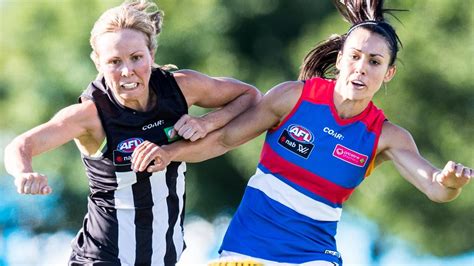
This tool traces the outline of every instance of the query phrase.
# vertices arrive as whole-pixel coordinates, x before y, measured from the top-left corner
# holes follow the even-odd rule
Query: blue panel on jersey
[[[289,208],[273,200],[257,189],[251,187],[247,187],[242,202],[232,220],[227,231],[222,244],[221,249],[271,261],[291,263],[302,263],[317,260],[326,260],[340,263],[339,257],[333,255],[325,254],[325,251],[338,255],[334,237],[336,233],[337,222],[329,222],[317,221],[300,214]]]
[[[337,158],[333,156],[334,149],[338,143],[370,158],[376,138],[376,134],[372,132],[368,132],[365,124],[359,121],[343,126],[336,123],[332,116],[329,106],[325,105],[319,105],[307,102],[302,102],[298,110],[288,119],[284,125],[274,132],[268,133],[266,141],[272,148],[277,153],[288,161],[300,166],[307,170],[340,186],[349,189],[354,188],[363,181],[369,161],[369,159],[363,167],[359,167]],[[307,159],[299,156],[277,142],[284,130],[288,130],[289,126],[297,124],[309,130],[314,135],[312,140],[314,147]],[[327,132],[329,129],[336,133],[332,135]],[[321,114],[316,117],[311,114]]]

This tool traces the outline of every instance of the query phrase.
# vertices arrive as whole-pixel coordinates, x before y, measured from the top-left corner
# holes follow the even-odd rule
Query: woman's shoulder
[[[304,82],[302,81],[285,81],[275,86],[269,90],[266,94],[268,94],[277,97],[295,97],[295,96],[299,97],[304,87]]]
[[[382,126],[382,130],[379,141],[378,150],[382,151],[391,148],[395,146],[404,145],[408,143],[413,143],[414,141],[412,136],[410,132],[404,128],[390,121],[386,120]]]
[[[263,101],[270,105],[272,110],[281,117],[286,116],[294,107],[298,102],[301,96],[304,86],[304,82],[300,81],[287,81],[279,84],[270,89],[263,97]]]
[[[85,125],[90,125],[90,127],[95,124],[96,121],[100,122],[97,108],[95,102],[87,98],[83,98],[81,103],[74,104],[66,107],[59,111],[56,115],[58,118],[58,116],[65,120],[71,121],[77,123],[83,124],[87,127],[89,127]]]

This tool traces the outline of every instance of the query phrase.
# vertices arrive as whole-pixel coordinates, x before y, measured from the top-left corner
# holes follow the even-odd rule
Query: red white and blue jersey
[[[342,205],[356,188],[372,170],[378,141],[385,118],[384,114],[371,102],[362,113],[349,119],[341,119],[336,112],[333,98],[335,81],[318,78],[314,78],[306,81],[300,98],[291,112],[278,127],[268,131],[256,173],[250,180],[241,203],[232,220],[224,238],[220,249],[270,261],[289,263],[302,263],[320,260],[343,263],[337,250],[335,239],[337,224],[341,217]]]

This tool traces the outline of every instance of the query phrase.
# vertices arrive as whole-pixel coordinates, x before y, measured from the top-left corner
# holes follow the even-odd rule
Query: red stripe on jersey
[[[353,191],[355,189],[350,189],[344,188],[325,179],[309,171],[286,160],[273,151],[269,144],[265,143],[262,150],[260,163],[268,169],[271,173],[283,176],[288,180],[298,185],[335,204],[341,204],[347,200]]]

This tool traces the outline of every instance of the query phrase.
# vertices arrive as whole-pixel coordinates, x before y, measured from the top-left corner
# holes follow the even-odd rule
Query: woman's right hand
[[[169,164],[171,160],[169,153],[157,145],[149,141],[145,141],[138,146],[137,146],[132,155],[132,163],[131,167],[133,171],[137,172],[141,172],[145,171],[150,172],[156,172],[164,170]],[[154,164],[150,165],[151,161]]]
[[[52,188],[48,185],[47,176],[45,175],[34,172],[29,173],[24,173],[18,174],[15,178],[14,183],[17,188],[17,192],[20,194],[45,195],[52,193]]]

